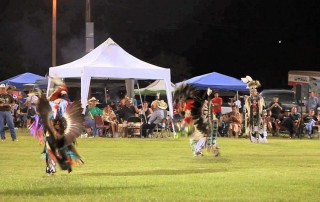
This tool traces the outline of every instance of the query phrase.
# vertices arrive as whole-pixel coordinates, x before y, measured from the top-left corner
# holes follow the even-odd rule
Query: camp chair
[[[153,136],[157,138],[157,137],[166,138],[164,137],[169,137],[171,132],[171,119],[167,118],[163,118],[160,123],[158,123],[153,131]]]
[[[96,128],[100,130],[100,136],[104,136],[106,135],[108,130],[110,126],[109,125],[105,125],[103,119],[102,121],[102,117],[100,116],[95,116],[94,119],[96,126]]]

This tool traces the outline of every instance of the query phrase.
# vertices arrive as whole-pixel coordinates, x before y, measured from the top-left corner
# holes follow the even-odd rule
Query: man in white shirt
[[[163,100],[157,101],[159,100],[156,100],[151,103],[153,109],[154,109],[152,114],[148,121],[148,123],[143,124],[141,127],[141,133],[142,137],[146,137],[151,134],[156,125],[161,123],[161,121],[167,117],[167,105]]]

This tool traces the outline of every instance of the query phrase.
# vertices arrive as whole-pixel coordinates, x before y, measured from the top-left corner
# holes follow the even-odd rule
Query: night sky
[[[129,53],[142,60],[163,67],[171,68],[173,82],[178,82],[204,73],[217,72],[239,78],[249,75],[261,82],[263,88],[287,88],[287,75],[289,70],[320,70],[320,0],[314,0],[191,0],[91,0],[92,14],[92,20],[95,26],[95,47],[110,37]],[[0,81],[21,73],[30,72],[45,76],[51,64],[52,0],[32,0],[28,1],[14,0],[0,0]],[[85,0],[58,0],[57,29],[57,66],[77,59],[85,54]]]

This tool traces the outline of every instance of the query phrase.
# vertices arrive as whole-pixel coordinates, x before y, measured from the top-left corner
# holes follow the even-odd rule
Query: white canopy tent
[[[85,108],[87,102],[91,79],[122,79],[128,81],[135,79],[146,79],[155,80],[162,79],[165,83],[167,99],[171,116],[173,116],[172,96],[171,89],[171,78],[170,69],[159,67],[145,62],[136,58],[128,53],[117,44],[110,38],[86,55],[75,61],[62,65],[49,68],[49,72],[48,91],[53,84],[50,77],[65,78],[81,78],[81,99],[82,107]]]

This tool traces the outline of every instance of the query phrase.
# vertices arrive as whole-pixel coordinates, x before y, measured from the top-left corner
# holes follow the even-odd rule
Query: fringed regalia
[[[36,114],[34,122],[31,125],[29,129],[30,129],[30,136],[31,134],[34,138],[38,139],[40,144],[44,144],[45,142],[44,134],[44,130],[40,120],[40,117],[37,115]]]
[[[64,86],[56,89],[56,91],[48,98],[52,100],[50,101],[44,97],[40,97],[38,105],[38,110],[41,121],[45,131],[46,131],[45,138],[45,144],[43,153],[45,154],[46,158],[46,172],[49,176],[56,172],[56,164],[58,164],[62,170],[67,170],[70,174],[73,165],[80,165],[84,163],[75,148],[75,142],[77,137],[79,137],[83,130],[84,116],[82,113],[83,109],[82,109],[80,101],[75,101],[70,105],[68,105],[67,101],[59,97],[61,91],[67,88]]]
[[[259,142],[262,143],[266,143],[268,142],[266,137],[267,137],[268,134],[267,133],[268,125],[270,122],[268,115],[266,110],[263,110],[260,124],[260,129],[259,134],[260,132],[259,138]]]
[[[261,132],[262,130],[262,117],[263,109],[265,105],[263,97],[259,95],[256,88],[260,86],[261,86],[260,82],[256,80],[252,80],[251,76],[246,76],[246,78],[241,78],[247,85],[250,90],[250,96],[246,97],[245,100],[245,106],[244,104],[246,115],[247,124],[246,127],[247,127],[246,132],[248,132],[250,136],[250,141],[256,143],[258,138],[259,139],[263,139],[265,141],[259,141],[262,142],[267,142],[266,140],[266,136]],[[259,133],[260,137],[257,136]]]
[[[190,125],[194,125],[194,129],[190,139],[190,144],[195,156],[202,156],[203,154],[202,149],[206,147],[207,151],[213,152],[214,156],[218,156],[220,153],[218,149],[217,143],[218,125],[218,121],[213,114],[212,111],[211,95],[212,93],[211,89],[208,89],[207,92],[200,90],[193,86],[186,84],[182,84],[175,89],[174,99],[183,102],[187,103],[185,111],[185,115],[188,120],[190,120]]]
[[[75,141],[77,137],[79,137],[83,129],[84,116],[83,115],[80,101],[75,101],[68,107],[63,115],[58,114],[54,119],[49,118],[53,116],[51,116],[52,110],[49,103],[47,99],[41,97],[38,106],[41,119],[46,130],[46,142],[44,151],[46,154],[46,161],[47,165],[46,172],[49,174],[53,174],[55,171],[54,167],[57,163],[62,170],[68,170],[68,172],[72,172],[72,165],[79,165],[84,164],[75,148]]]

